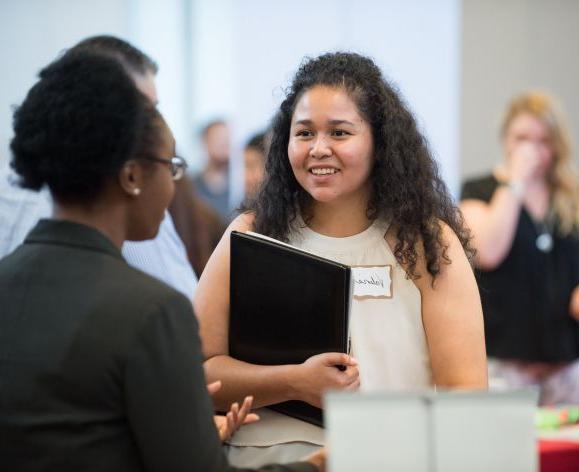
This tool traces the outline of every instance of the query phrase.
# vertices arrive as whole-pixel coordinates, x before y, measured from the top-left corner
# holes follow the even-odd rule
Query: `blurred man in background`
[[[254,197],[262,181],[264,176],[266,152],[266,135],[263,131],[252,136],[248,141],[244,149],[243,155],[244,161],[244,180],[245,198],[250,199]]]
[[[203,145],[205,149],[207,157],[207,162],[203,170],[193,178],[193,182],[199,196],[217,211],[225,221],[230,220],[232,216],[229,205],[230,194],[229,181],[230,147],[230,135],[228,127],[225,121],[221,120],[216,120],[207,124],[203,129],[201,134]]]

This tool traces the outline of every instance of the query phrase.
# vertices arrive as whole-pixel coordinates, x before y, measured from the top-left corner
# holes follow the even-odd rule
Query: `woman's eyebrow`
[[[353,126],[355,126],[354,123],[348,120],[340,119],[333,119],[328,121],[328,125],[336,126],[345,124]],[[312,124],[312,120],[306,119],[302,119],[304,120],[299,120],[295,122],[295,125],[310,125]]]
[[[346,124],[349,125],[354,126],[354,123],[350,122],[352,121],[345,120],[335,119],[333,120],[329,120],[328,124],[335,126]]]

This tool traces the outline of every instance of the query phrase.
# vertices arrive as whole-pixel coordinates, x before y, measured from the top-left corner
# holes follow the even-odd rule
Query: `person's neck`
[[[312,218],[308,222],[308,226],[314,231],[325,236],[336,237],[349,237],[360,233],[367,229],[372,224],[372,220],[368,219],[367,214],[367,202],[355,199],[348,202],[332,202],[328,203],[318,202],[313,202],[311,209]]]
[[[86,204],[61,204],[55,201],[53,213],[53,218],[60,220],[64,220],[85,225],[97,230],[113,242],[114,245],[120,250],[124,241],[126,240],[127,230],[125,223],[126,219],[124,215],[125,209],[121,205],[107,204],[101,202]]]

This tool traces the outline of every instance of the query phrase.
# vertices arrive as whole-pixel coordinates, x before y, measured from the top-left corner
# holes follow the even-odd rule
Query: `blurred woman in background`
[[[552,98],[540,92],[529,92],[515,98],[508,106],[501,129],[504,159],[489,175],[464,183],[460,206],[467,224],[471,229],[476,250],[477,277],[483,304],[486,338],[491,382],[514,387],[541,385],[541,404],[579,403],[579,290],[579,177],[572,166],[570,145],[566,126]]]

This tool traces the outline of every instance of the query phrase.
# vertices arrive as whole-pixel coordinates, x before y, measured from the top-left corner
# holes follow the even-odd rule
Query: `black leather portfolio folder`
[[[265,365],[298,364],[314,355],[326,352],[348,352],[348,320],[350,301],[350,267],[250,233],[241,233],[233,231],[231,235],[230,300],[229,352],[232,357],[255,364]],[[323,422],[322,411],[304,402],[292,401],[271,406],[276,410],[321,426]]]

